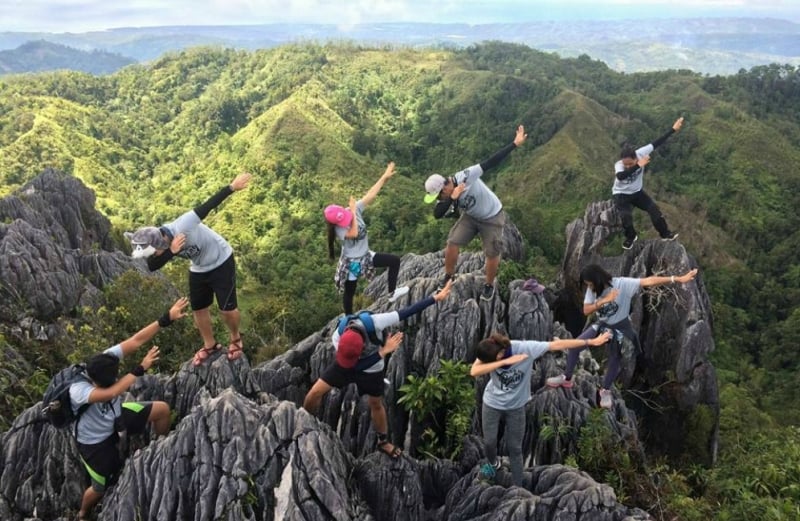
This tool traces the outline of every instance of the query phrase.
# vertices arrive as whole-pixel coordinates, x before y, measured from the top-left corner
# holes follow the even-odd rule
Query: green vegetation
[[[332,280],[334,265],[327,261],[321,208],[363,194],[392,159],[399,169],[367,213],[372,249],[397,253],[433,251],[443,247],[449,225],[435,221],[421,201],[423,179],[431,172],[451,173],[480,161],[511,140],[517,123],[525,124],[529,142],[484,179],[497,192],[527,243],[527,259],[503,265],[502,279],[555,273],[563,255],[565,224],[581,216],[587,203],[610,196],[611,168],[621,141],[643,144],[662,134],[679,114],[687,117],[683,130],[658,151],[648,172],[647,187],[700,265],[715,315],[715,364],[719,373],[722,409],[718,466],[709,470],[672,462],[670,507],[683,518],[794,519],[797,458],[800,397],[797,384],[800,304],[800,170],[800,70],[790,66],[766,65],[728,77],[707,77],[683,70],[622,75],[585,56],[565,60],[521,46],[491,42],[461,50],[380,50],[351,45],[293,45],[253,52],[200,48],[165,56],[146,66],[132,66],[105,78],[70,72],[6,77],[0,84],[0,194],[10,193],[50,165],[73,174],[97,192],[97,206],[120,231],[170,220],[202,201],[244,169],[256,174],[253,186],[229,200],[206,220],[236,247],[246,333],[262,341],[255,358],[262,361],[319,328],[341,310]],[[154,299],[136,309],[139,289],[122,280],[118,297],[107,287],[108,307],[98,310],[77,310],[67,319],[73,328],[60,346],[14,345],[32,366],[49,371],[84,351],[102,348],[133,332],[150,318]],[[167,371],[196,348],[196,334],[176,330],[175,359],[162,366]],[[185,292],[185,265],[178,260],[164,273]],[[0,379],[2,394],[39,386],[35,377],[28,383]],[[625,483],[627,474],[617,470],[619,492],[634,499],[647,497]],[[700,412],[689,420],[699,439],[708,429],[708,419]],[[641,211],[636,214],[642,239],[656,237]],[[585,454],[582,464],[609,472],[625,460],[603,466]],[[19,411],[21,401],[1,404],[4,419]],[[441,422],[433,431],[440,446],[447,435]]]

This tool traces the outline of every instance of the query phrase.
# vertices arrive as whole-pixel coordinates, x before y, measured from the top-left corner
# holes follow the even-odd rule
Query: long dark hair
[[[630,158],[637,159],[636,153],[636,149],[629,143],[626,142],[622,144],[620,155],[620,159]]]
[[[488,363],[496,361],[499,353],[508,349],[511,345],[510,340],[507,336],[497,333],[493,333],[487,338],[478,343],[475,350],[476,356],[481,362]]]
[[[327,237],[329,258],[331,261],[335,259],[334,249],[334,245],[336,237],[335,230],[336,226],[326,221],[327,227]]]
[[[596,295],[600,295],[604,292],[606,288],[611,287],[612,281],[612,275],[610,274],[597,264],[590,264],[583,268],[580,274],[580,279],[582,283],[591,283],[594,291]]]

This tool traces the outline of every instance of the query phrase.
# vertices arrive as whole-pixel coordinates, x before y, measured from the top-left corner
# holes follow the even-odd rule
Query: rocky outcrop
[[[641,298],[634,299],[630,321],[639,333],[642,349],[641,354],[630,348],[625,351],[624,369],[620,379],[630,403],[640,415],[643,438],[647,440],[648,454],[676,456],[690,454],[693,460],[712,463],[716,456],[718,432],[719,401],[715,370],[708,357],[714,348],[711,306],[701,271],[695,281],[684,285],[669,285],[643,290]],[[620,229],[613,205],[609,200],[589,205],[583,218],[572,222],[567,228],[567,246],[559,282],[562,289],[561,302],[571,303],[576,308],[581,306],[584,288],[580,287],[579,273],[582,267],[595,262],[614,275],[640,278],[656,275],[683,274],[698,265],[679,241],[639,240],[630,251],[604,252],[606,240]]]
[[[99,288],[129,269],[144,269],[141,261],[135,262],[117,249],[110,234],[111,228],[109,221],[94,208],[95,194],[75,178],[52,170],[47,170],[14,194],[0,200],[0,247],[0,321],[21,324],[27,316],[47,323],[69,313],[78,305],[97,303]],[[41,335],[42,331],[32,332]]]

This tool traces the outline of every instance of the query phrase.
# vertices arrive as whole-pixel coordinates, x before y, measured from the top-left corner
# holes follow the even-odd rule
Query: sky
[[[83,32],[123,27],[144,27],[178,25],[240,25],[280,23],[301,23],[332,24],[344,27],[359,23],[398,22],[460,23],[475,24],[549,20],[594,19],[669,18],[712,16],[765,17],[780,18],[800,23],[800,0],[466,0],[358,0],[342,1],[320,0],[5,0],[0,0],[0,31],[67,32]]]

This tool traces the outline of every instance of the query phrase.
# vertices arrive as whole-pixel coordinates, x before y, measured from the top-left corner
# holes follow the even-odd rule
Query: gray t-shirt
[[[626,171],[621,159],[615,163],[615,181],[612,190],[612,194],[633,194],[642,190],[643,186],[643,178],[645,167],[639,167],[631,176],[626,179],[622,180],[616,178],[617,173]],[[651,154],[654,150],[654,147],[651,143],[636,150],[636,158],[640,159]]]
[[[457,201],[458,208],[475,219],[484,220],[494,217],[502,210],[502,204],[499,199],[486,185],[481,179],[483,171],[479,163],[457,173],[453,176],[457,184],[466,184],[466,188]]]
[[[79,418],[77,425],[77,442],[84,444],[94,444],[102,442],[114,432],[115,426],[115,419],[121,415],[121,398],[117,397],[108,402],[97,402],[90,405]],[[69,389],[70,397],[74,415],[77,414],[81,406],[88,403],[89,396],[96,386],[89,381],[81,380],[72,384]],[[122,346],[118,344],[104,351],[104,353],[123,359]]]
[[[365,256],[369,251],[367,228],[363,217],[363,213],[365,206],[362,200],[358,200],[356,204],[356,215],[353,217],[357,220],[358,226],[358,234],[356,238],[352,239],[345,238],[350,227],[336,226],[335,231],[337,238],[342,241],[341,257],[348,258],[360,258]]]
[[[190,271],[198,273],[206,273],[213,270],[223,264],[232,254],[233,250],[226,240],[210,228],[201,222],[200,217],[191,209],[172,222],[164,225],[174,237],[181,233],[185,235],[186,239],[183,249],[176,255],[191,260]]]
[[[530,384],[532,368],[534,360],[540,357],[549,350],[549,343],[541,341],[529,341],[511,340],[511,347],[512,355],[524,353],[530,355],[526,359],[510,366],[502,367],[490,373],[490,380],[484,391],[483,402],[487,405],[498,410],[512,410],[524,406],[530,399]]]
[[[392,311],[394,312],[373,314],[371,316],[373,321],[377,338],[382,340],[383,336],[383,330],[387,328],[400,323],[400,317],[398,311]],[[383,371],[384,367],[384,361],[381,357],[378,362],[363,370],[363,372],[372,373]],[[361,356],[362,359],[381,347],[375,345],[370,342],[370,346],[366,346]],[[335,350],[337,350],[340,337],[337,327],[335,328],[332,337],[332,344]],[[356,319],[353,321],[362,322]]]
[[[640,291],[640,279],[636,278],[618,277],[613,277],[611,287],[605,289],[599,298],[605,297],[613,288],[617,289],[619,293],[615,300],[599,308],[596,312],[600,322],[609,325],[614,325],[628,317],[630,312],[632,298]],[[587,288],[584,300],[584,304],[593,304],[598,298],[593,290]]]

